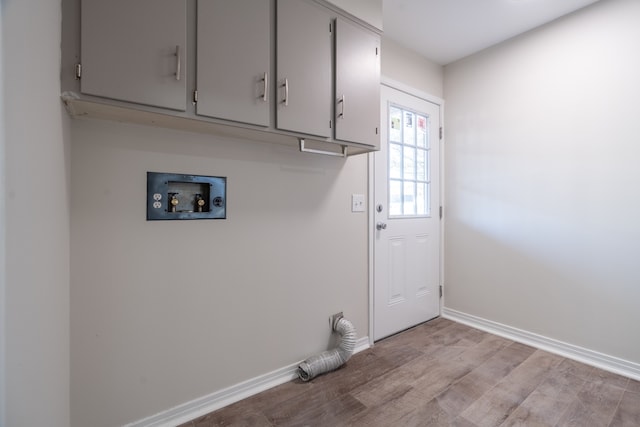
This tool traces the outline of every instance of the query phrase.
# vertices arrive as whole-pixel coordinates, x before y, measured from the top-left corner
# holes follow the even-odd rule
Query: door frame
[[[374,227],[375,221],[375,179],[374,175],[375,151],[368,154],[367,162],[368,186],[368,252],[369,312],[369,321],[368,330],[369,344],[372,348],[374,344],[374,255],[375,233]],[[400,82],[387,77],[383,75],[381,78],[381,85],[397,90],[431,103],[438,105],[440,126],[444,129],[444,99],[432,95]],[[444,207],[445,203],[444,182],[444,175],[445,135],[443,131],[442,137],[439,141],[440,146],[439,157],[440,197],[440,206]],[[439,285],[443,287],[444,281],[444,225],[445,217],[444,214],[440,221],[440,246]],[[440,313],[444,305],[444,294],[440,301]],[[382,139],[384,135],[380,135],[381,140],[381,144],[385,142]]]

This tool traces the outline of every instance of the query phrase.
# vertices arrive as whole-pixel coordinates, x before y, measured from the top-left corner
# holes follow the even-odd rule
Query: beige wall
[[[637,196],[640,171],[638,167],[640,124],[636,114],[640,109],[640,59],[637,42],[640,38],[640,3],[635,0],[613,0],[599,2],[590,7],[516,39],[445,68],[446,128],[446,164],[445,303],[446,307],[640,364],[640,343],[637,332],[640,316],[637,304],[640,299],[640,272],[637,259],[640,252],[640,202]]]
[[[359,337],[367,336],[367,214],[351,212],[351,193],[367,194],[366,156],[355,156],[346,160],[300,153],[292,147],[226,140],[214,136],[109,122],[74,120],[72,126],[72,273],[71,306],[72,426],[112,426],[134,421],[299,361],[329,346],[331,332],[328,317],[340,310],[355,324]],[[145,218],[146,171],[170,172],[226,176],[228,180],[228,219],[220,220],[147,222]]]
[[[400,82],[420,91],[439,98],[443,98],[443,67],[421,56],[415,52],[400,45],[394,41],[383,36],[382,41],[381,69],[383,76]]]
[[[69,236],[68,147],[65,136],[66,120],[60,102],[60,3],[43,0],[25,1],[10,0],[2,2],[2,87],[4,104],[2,136],[5,159],[2,183],[2,195],[6,204],[0,217],[4,232],[1,244],[6,244],[6,253],[2,253],[0,293],[4,292],[0,309],[3,320],[0,326],[4,343],[3,356],[4,362],[1,388],[0,425],[9,427],[20,426],[44,426],[67,427],[69,423]]]

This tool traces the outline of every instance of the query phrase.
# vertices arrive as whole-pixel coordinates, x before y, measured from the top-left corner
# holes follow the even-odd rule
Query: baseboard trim
[[[640,364],[560,341],[472,315],[444,307],[441,313],[442,317],[503,337],[528,345],[611,372],[638,380],[640,380]]]
[[[259,376],[177,406],[146,418],[127,424],[122,427],[173,427],[189,421],[226,406],[297,378],[297,368],[301,361]],[[369,336],[357,339],[354,354],[370,348]]]

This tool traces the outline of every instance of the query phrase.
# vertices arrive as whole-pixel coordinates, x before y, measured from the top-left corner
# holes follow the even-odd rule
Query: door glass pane
[[[395,142],[402,143],[402,113],[401,109],[391,106],[389,109],[389,139],[391,142]]]
[[[427,168],[426,160],[427,156],[426,154],[426,150],[419,149],[417,150],[416,167],[416,179],[420,181],[427,181],[426,167]]]
[[[405,217],[430,216],[430,167],[429,116],[406,109],[396,105],[389,105],[389,132],[388,139],[389,177],[388,187],[389,195],[389,217]]]
[[[428,148],[427,144],[428,126],[428,120],[426,116],[419,115],[417,118],[416,142],[418,147]]]
[[[416,203],[417,215],[427,215],[428,213],[427,204],[428,198],[426,193],[428,188],[426,183],[417,184],[416,193]]]
[[[404,111],[404,127],[403,131],[404,135],[403,142],[407,145],[415,145],[415,114],[409,111]]]
[[[403,215],[415,215],[416,211],[416,191],[415,186],[416,186],[415,182],[410,182],[404,181],[404,198]]]
[[[389,146],[389,178],[395,179],[398,178],[402,178],[402,162],[403,158],[402,151],[402,145],[390,143]]]
[[[403,162],[404,166],[404,180],[415,180],[416,172],[416,149],[412,147],[405,147],[404,150]]]
[[[389,183],[389,211],[391,216],[395,216],[402,215],[403,211],[402,202],[402,181],[398,180],[391,180]]]

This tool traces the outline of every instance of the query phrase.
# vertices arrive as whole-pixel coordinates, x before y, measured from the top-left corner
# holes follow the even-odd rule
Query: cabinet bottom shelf
[[[258,129],[227,123],[218,122],[212,119],[187,117],[179,114],[188,114],[184,113],[169,114],[165,112],[154,111],[150,108],[141,106],[140,109],[103,102],[90,98],[86,98],[70,92],[64,92],[61,97],[70,116],[74,118],[90,118],[145,125],[200,133],[211,134],[234,139],[263,142],[297,147],[303,153],[326,154],[338,157],[344,157],[376,151],[375,147],[336,141],[324,141],[315,139],[311,136],[290,134],[271,129]]]

